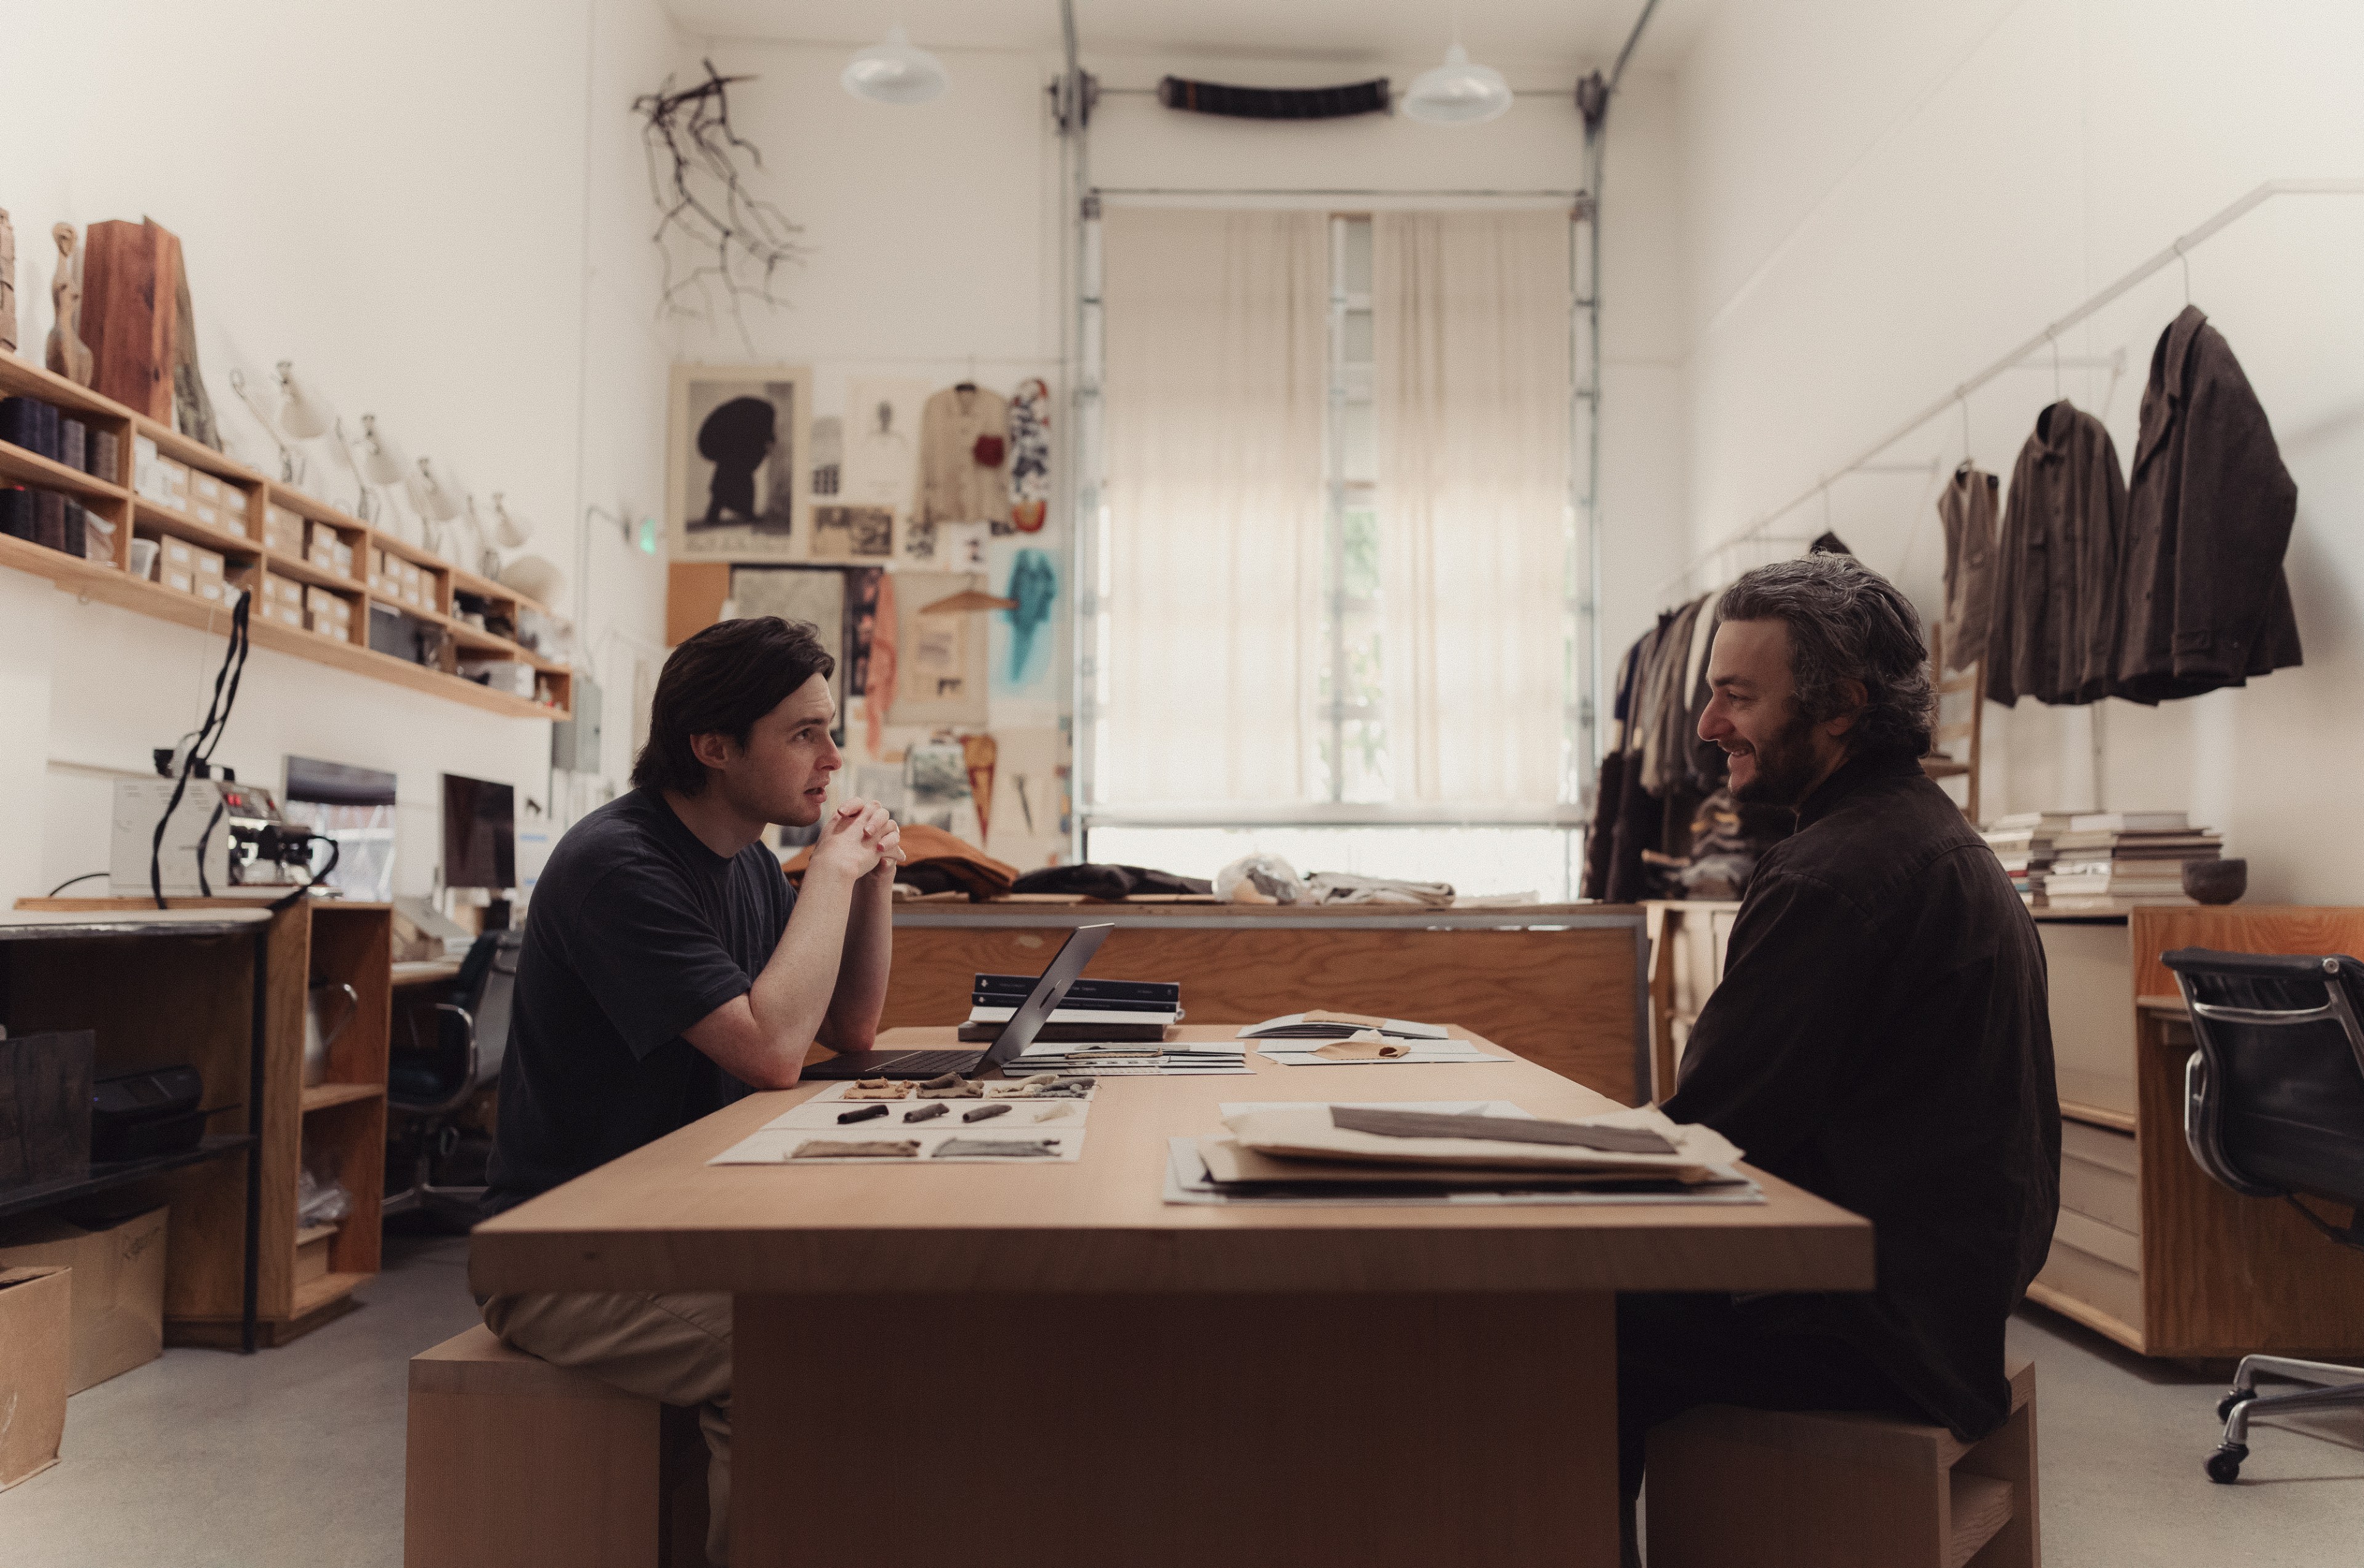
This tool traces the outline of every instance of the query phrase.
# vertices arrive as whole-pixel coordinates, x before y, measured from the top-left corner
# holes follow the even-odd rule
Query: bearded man
[[[2008,1417],[2004,1324],[2046,1255],[2057,1212],[2060,1134],[2042,951],[2034,925],[1995,856],[1923,768],[1935,707],[1918,616],[1894,585],[1847,555],[1821,554],[1750,572],[1724,594],[1708,672],[1712,695],[1698,731],[1726,752],[1734,795],[1796,810],[1798,830],[1759,861],[1732,929],[1725,973],[1690,1033],[1669,1116],[1712,1126],[1741,1146],[1753,1164],[1873,1221],[1878,1283],[1870,1294],[1626,1295],[1619,1307],[1621,1469],[1630,1516],[1650,1427],[1700,1404],[1889,1412],[1946,1427],[1965,1441],[1986,1436]]]

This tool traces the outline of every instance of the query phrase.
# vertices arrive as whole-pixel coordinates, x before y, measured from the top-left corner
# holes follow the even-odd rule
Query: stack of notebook
[[[2191,828],[2183,811],[2079,813],[2053,840],[2053,861],[2046,874],[2046,906],[2056,912],[2113,912],[2132,906],[2187,906],[2195,903],[2182,889],[2182,871],[2186,862],[2221,857],[2221,837],[2212,830]]]
[[[2068,830],[2074,814],[2066,812],[2032,812],[2001,817],[1987,827],[1982,835],[2010,876],[2015,889],[2031,908],[2046,907],[2048,871],[2055,859],[2057,836]]]
[[[1037,1042],[1158,1042],[1184,1018],[1177,984],[1082,979],[1074,982],[1034,1037]],[[959,1040],[967,1042],[987,1042],[995,1039],[1032,991],[1040,977],[979,973],[974,978],[971,1013],[959,1030]]]
[[[1750,1201],[1755,1186],[1733,1168],[1742,1152],[1711,1128],[1678,1125],[1652,1106],[1581,1120],[1541,1119],[1505,1101],[1471,1104],[1252,1104],[1222,1106],[1224,1133],[1174,1140],[1167,1199],[1177,1202],[1292,1201]]]

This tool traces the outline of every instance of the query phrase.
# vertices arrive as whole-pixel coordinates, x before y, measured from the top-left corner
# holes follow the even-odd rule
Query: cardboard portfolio
[[[75,1394],[157,1358],[162,1351],[168,1207],[159,1207],[124,1218],[95,1218],[84,1210],[84,1225],[45,1215],[0,1229],[0,1271],[41,1265],[70,1270],[71,1350],[66,1392]]]

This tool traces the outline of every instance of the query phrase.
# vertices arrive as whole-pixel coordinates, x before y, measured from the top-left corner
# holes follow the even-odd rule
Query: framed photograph
[[[812,512],[814,522],[810,541],[810,558],[818,562],[880,562],[891,556],[894,517],[893,510],[880,506],[816,504]]]
[[[812,373],[807,368],[675,365],[669,406],[667,523],[674,561],[758,562],[803,560],[809,554],[811,454],[806,450],[812,417]]]

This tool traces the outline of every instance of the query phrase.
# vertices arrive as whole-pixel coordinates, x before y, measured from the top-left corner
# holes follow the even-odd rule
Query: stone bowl
[[[2246,858],[2186,861],[2182,870],[2182,884],[2185,893],[2202,905],[2229,905],[2242,897],[2247,889],[2247,871]]]

